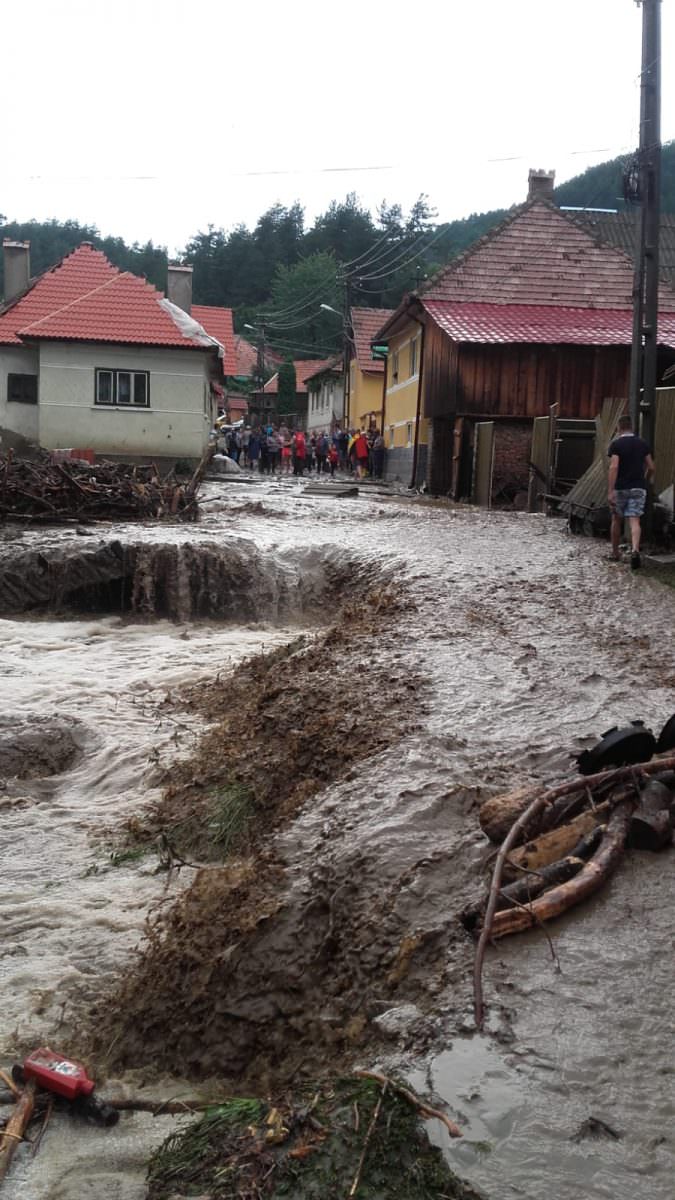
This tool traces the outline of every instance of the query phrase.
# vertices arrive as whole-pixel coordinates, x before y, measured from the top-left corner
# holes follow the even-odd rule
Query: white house
[[[307,432],[327,432],[328,433],[341,426],[344,415],[344,377],[342,359],[335,359],[323,364],[312,374],[307,376],[305,381],[307,389]]]
[[[196,459],[204,453],[213,421],[215,392],[235,366],[231,310],[201,306],[191,314],[191,267],[169,267],[168,299],[141,278],[115,268],[102,253],[86,242],[34,281],[29,280],[29,245],[4,241],[6,299],[0,311],[0,437],[3,447],[28,441],[47,449],[77,447],[120,457]]]

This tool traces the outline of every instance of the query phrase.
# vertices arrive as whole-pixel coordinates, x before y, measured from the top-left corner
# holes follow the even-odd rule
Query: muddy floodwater
[[[410,601],[384,636],[363,646],[363,656],[423,674],[427,681],[423,727],[323,790],[275,839],[293,887],[300,890],[322,865],[340,879],[367,867],[373,895],[396,884],[398,910],[413,932],[425,937],[448,930],[479,879],[486,847],[476,819],[479,800],[523,782],[559,780],[572,772],[572,757],[608,728],[640,717],[656,731],[675,710],[674,592],[604,561],[605,544],[568,537],[561,523],[523,514],[485,512],[387,496],[364,488],[356,498],[309,498],[294,481],[208,485],[199,527],[27,533],[2,547],[2,557],[81,543],[83,549],[112,537],[147,548],[170,542],[179,565],[195,545],[223,552],[252,595],[226,618],[203,620],[186,590],[179,620],[134,623],[125,612],[106,611],[106,599],[124,604],[122,593],[97,591],[97,612],[70,611],[0,618],[0,668],[3,697],[0,748],[8,727],[59,724],[54,767],[8,779],[0,795],[3,874],[0,892],[3,1065],[17,1050],[77,1027],[72,1005],[99,994],[128,963],[150,907],[166,900],[166,880],[151,859],[112,865],[116,827],[154,796],[156,768],[187,752],[199,729],[196,718],[157,708],[158,699],[189,681],[212,676],[218,688],[244,656],[313,628],[323,603],[330,620],[332,573],[373,563],[400,583]],[[449,937],[447,959],[423,992],[424,1037],[410,1036],[404,1011],[393,1017],[379,1060],[445,1100],[466,1138],[451,1145],[431,1126],[455,1170],[494,1200],[512,1196],[535,1200],[672,1200],[675,1174],[675,1065],[672,1058],[675,963],[673,952],[674,852],[629,853],[604,892],[551,927],[560,971],[538,931],[508,939],[489,951],[484,972],[488,1015],[484,1036],[472,1035],[471,942]],[[142,1200],[144,1158],[172,1126],[169,1118],[123,1117],[116,1131],[75,1131],[54,1119],[36,1158],[20,1162],[13,1194],[20,1200],[89,1196],[93,1200]]]

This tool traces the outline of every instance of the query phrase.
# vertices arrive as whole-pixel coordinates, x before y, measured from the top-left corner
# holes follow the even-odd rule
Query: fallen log
[[[599,849],[574,877],[568,881],[552,888],[525,906],[497,911],[491,923],[491,937],[496,939],[512,933],[521,931],[555,918],[578,904],[599,889],[612,873],[623,853],[634,805],[629,801],[624,801],[615,806],[611,814]]]
[[[580,814],[565,825],[556,828],[517,848],[509,853],[504,866],[504,878],[514,880],[525,871],[539,871],[571,854],[579,840],[605,821],[609,810],[609,805],[605,803],[593,809]]]
[[[504,909],[528,903],[554,884],[565,882],[580,871],[584,863],[596,849],[604,832],[604,826],[596,825],[592,830],[578,841],[570,853],[562,859],[544,866],[535,872],[520,874],[517,879],[500,890],[500,904]],[[479,903],[466,908],[460,914],[460,921],[469,933],[477,933],[479,925],[485,911],[487,896]]]
[[[505,860],[532,819],[562,796],[570,795],[584,787],[591,789],[600,785],[635,780],[640,776],[647,777],[675,768],[675,756],[671,755],[637,767],[633,766],[623,767],[570,781],[548,790],[535,797],[529,806],[516,820],[509,831],[497,855],[488,900],[484,924],[477,947],[474,963],[474,1014],[477,1028],[482,1029],[484,1018],[484,1005],[482,987],[482,969],[486,948],[491,936],[492,922],[497,908]]]
[[[23,1089],[17,1100],[15,1108],[0,1138],[0,1182],[6,1177],[12,1159],[18,1144],[24,1140],[24,1134],[33,1114],[36,1092],[36,1085],[34,1080],[30,1080]]]
[[[479,811],[479,822],[483,831],[492,842],[500,844],[507,835],[514,822],[540,792],[540,787],[529,785],[514,790],[510,792],[491,797],[482,804]]]

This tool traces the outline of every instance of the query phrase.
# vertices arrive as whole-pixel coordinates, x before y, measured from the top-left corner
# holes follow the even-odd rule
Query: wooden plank
[[[494,435],[495,427],[493,421],[487,422],[478,422],[475,427],[474,462],[472,497],[474,503],[487,508],[491,508],[495,445]]]
[[[530,471],[528,491],[528,512],[540,512],[542,494],[546,492],[548,473],[548,466],[551,417],[535,417],[533,425],[531,456],[532,467]]]

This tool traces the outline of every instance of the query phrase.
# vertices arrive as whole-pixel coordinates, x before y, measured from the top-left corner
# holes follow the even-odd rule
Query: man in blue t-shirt
[[[646,480],[653,475],[654,463],[647,443],[633,432],[631,417],[622,415],[618,423],[618,436],[610,443],[609,450],[608,500],[612,511],[611,536],[612,552],[610,556],[611,561],[620,561],[619,547],[624,520],[628,517],[631,536],[631,569],[638,569],[641,565],[640,547],[641,531],[641,517],[644,511],[646,498]]]

